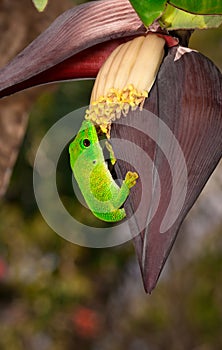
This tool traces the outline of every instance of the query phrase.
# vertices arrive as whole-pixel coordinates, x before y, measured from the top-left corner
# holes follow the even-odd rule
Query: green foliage
[[[197,14],[202,14],[213,15],[222,14],[222,4],[221,0],[170,0],[169,3],[174,6],[184,10],[185,11]]]
[[[154,20],[155,20],[161,16],[167,4],[167,0],[156,0],[158,1],[150,0],[130,0],[130,1],[132,5],[139,15],[144,24],[148,26],[154,22]]]
[[[48,1],[49,0],[32,0],[34,5],[39,12],[45,11],[43,10],[46,8]]]
[[[204,29],[218,27],[222,22],[222,16],[218,16],[196,15],[183,11],[174,7],[170,5],[168,5],[160,20],[159,19],[159,23],[161,23],[163,27],[167,28],[169,30],[182,29],[180,28],[187,29]]]
[[[132,5],[135,9],[143,22],[146,26],[150,26],[155,20],[159,20],[159,24],[164,28],[171,30],[180,29],[195,29],[197,28],[202,29],[214,27],[218,27],[222,22],[222,2],[219,0],[201,0],[203,1],[195,0],[167,0],[163,1],[147,0],[130,0]],[[211,15],[218,15],[216,16],[209,16]]]

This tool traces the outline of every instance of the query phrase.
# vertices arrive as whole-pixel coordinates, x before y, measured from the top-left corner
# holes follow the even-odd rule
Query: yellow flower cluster
[[[127,115],[130,109],[134,110],[138,108],[142,109],[145,100],[154,82],[161,63],[164,56],[164,50],[165,40],[154,33],[146,36],[140,36],[132,40],[121,45],[114,50],[102,66],[98,74],[92,91],[89,109],[87,110],[85,118],[99,125],[102,131],[109,137],[111,122],[123,116]]]
[[[93,101],[86,113],[85,119],[93,121],[96,124],[100,125],[101,130],[106,133],[107,133],[110,123],[115,120],[120,118],[122,115],[125,116],[128,114],[130,108],[135,111],[139,106],[141,110],[145,100],[148,96],[148,92],[144,89],[142,92],[138,90],[131,84],[122,90],[113,88],[109,90],[106,96],[101,96],[97,101]]]

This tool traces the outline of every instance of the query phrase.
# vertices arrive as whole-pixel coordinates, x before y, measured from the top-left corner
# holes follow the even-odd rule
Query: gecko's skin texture
[[[109,222],[116,222],[122,220],[126,215],[124,208],[121,207],[129,195],[130,188],[134,186],[138,177],[137,172],[127,172],[127,173],[121,187],[118,186],[112,177],[105,161],[102,149],[99,142],[96,129],[94,125],[91,121],[83,121],[82,125],[76,137],[69,147],[70,158],[70,162],[73,173],[85,200],[89,208],[98,219]]]

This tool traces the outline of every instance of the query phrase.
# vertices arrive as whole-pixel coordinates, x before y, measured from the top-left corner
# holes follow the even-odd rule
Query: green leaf
[[[164,11],[166,6],[167,0],[130,0],[131,3],[135,10],[138,14],[144,24],[147,26],[151,25],[154,21],[160,17]]]
[[[217,15],[222,14],[222,1],[220,0],[169,0],[168,2],[172,5],[178,8],[188,12],[196,14],[213,15]]]
[[[39,12],[45,11],[44,10],[47,5],[48,1],[49,0],[32,0],[35,6]]]
[[[168,5],[165,12],[164,13],[160,19],[159,22],[161,26],[167,28],[168,30],[185,29],[200,29],[213,28],[218,27],[221,23],[222,25],[222,16],[218,15],[212,16],[214,15],[195,15],[178,9],[170,5]]]
[[[170,29],[189,28],[201,28],[199,29],[218,27],[221,23],[220,15],[222,14],[222,0],[130,0],[132,5],[138,14],[142,21],[146,26],[150,26],[154,21],[158,19],[162,16],[160,23],[163,23],[165,27]]]

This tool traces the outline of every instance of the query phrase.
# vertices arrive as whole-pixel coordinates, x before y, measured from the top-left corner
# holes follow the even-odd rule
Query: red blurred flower
[[[90,338],[94,337],[98,335],[101,329],[101,316],[95,311],[85,307],[81,307],[76,310],[75,311],[72,317],[72,321],[75,329],[78,334],[82,337],[86,338]]]
[[[5,262],[0,256],[0,281],[3,280],[6,275],[7,271],[7,267]]]

